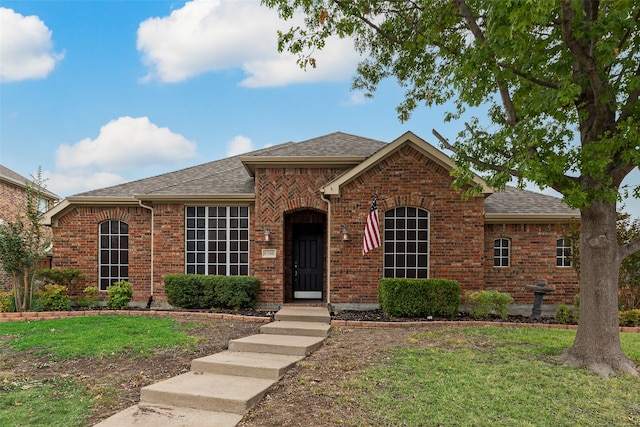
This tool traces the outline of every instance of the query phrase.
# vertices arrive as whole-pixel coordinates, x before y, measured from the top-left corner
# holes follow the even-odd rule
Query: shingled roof
[[[579,211],[570,208],[562,202],[562,200],[556,197],[535,192],[507,186],[503,191],[494,193],[485,199],[485,217],[489,219],[493,218],[502,221],[507,216],[512,217],[515,221],[519,218],[532,217],[546,217],[561,218],[580,217]]]
[[[289,142],[274,146],[152,177],[100,189],[80,193],[70,197],[73,202],[80,203],[84,200],[109,199],[120,200],[131,199],[132,201],[159,198],[190,198],[196,199],[210,197],[241,197],[252,198],[254,194],[254,180],[251,167],[266,161],[272,164],[303,164],[307,161],[331,161],[331,159],[350,159],[358,163],[368,158],[389,144],[385,142],[339,132],[337,132],[300,142]],[[493,193],[485,198],[485,215],[488,222],[521,221],[530,221],[538,219],[555,220],[560,218],[579,217],[579,212],[569,208],[558,198],[531,191],[523,190],[507,186],[504,191]]]
[[[71,197],[107,197],[120,198],[137,196],[224,195],[254,194],[254,180],[242,163],[242,158],[280,158],[331,157],[341,158],[346,157],[367,157],[387,144],[383,142],[343,133],[337,132],[298,143],[290,142],[215,161],[160,175],[109,187],[76,194]]]
[[[22,188],[26,189],[26,183],[31,183],[32,179],[28,179],[8,168],[0,164],[0,180],[7,182]],[[52,200],[59,200],[59,196],[49,191],[44,188],[41,189],[43,197]]]

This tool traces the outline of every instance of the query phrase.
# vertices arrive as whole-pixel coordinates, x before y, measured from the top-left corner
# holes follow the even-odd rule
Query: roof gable
[[[383,160],[390,156],[404,146],[408,144],[420,151],[428,158],[449,172],[456,166],[448,156],[418,136],[411,132],[407,132],[389,144],[383,147],[353,168],[331,182],[324,186],[321,190],[325,195],[332,196],[339,196],[341,188],[367,171]],[[493,193],[493,191],[480,176],[474,175],[474,183],[481,185],[485,194]]]

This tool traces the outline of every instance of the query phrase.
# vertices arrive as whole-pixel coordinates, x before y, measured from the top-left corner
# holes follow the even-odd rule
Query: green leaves
[[[283,18],[292,18],[294,11],[305,15],[305,28],[297,27],[280,36],[280,47],[300,55],[302,64],[308,64],[309,51],[322,47],[327,37],[352,37],[358,50],[368,57],[358,68],[353,87],[373,94],[382,80],[392,76],[406,89],[405,98],[397,108],[399,120],[406,120],[417,107],[454,103],[445,120],[459,120],[468,107],[485,106],[472,124],[473,132],[463,132],[454,143],[459,169],[480,170],[490,182],[505,183],[505,173],[560,191],[572,207],[581,207],[598,200],[613,200],[617,194],[620,182],[632,168],[639,165],[640,83],[637,60],[640,49],[640,2],[636,0],[596,2],[541,0],[535,2],[520,0],[502,1],[474,0],[373,1],[264,0],[267,6],[278,9]],[[458,185],[471,174],[458,172]]]

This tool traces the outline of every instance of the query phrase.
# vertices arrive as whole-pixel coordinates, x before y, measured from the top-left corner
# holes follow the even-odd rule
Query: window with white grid
[[[572,255],[571,239],[557,238],[556,257],[556,267],[571,267],[572,263],[571,261]]]
[[[249,207],[225,207],[187,206],[186,211],[186,274],[235,275],[249,275]]]
[[[494,267],[510,267],[510,240],[504,238],[494,239]]]
[[[100,247],[99,276],[99,290],[104,291],[115,282],[123,280],[128,280],[128,269],[129,243],[128,224],[124,222],[116,220],[109,220],[99,224],[99,242]]]
[[[391,278],[429,278],[429,213],[425,210],[413,207],[399,207],[385,211],[384,216],[384,277]]]

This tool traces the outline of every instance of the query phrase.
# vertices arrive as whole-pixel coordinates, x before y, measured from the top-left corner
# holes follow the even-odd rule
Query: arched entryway
[[[325,251],[326,243],[326,213],[310,209],[304,209],[291,212],[285,214],[285,276],[284,280],[285,286],[285,301],[290,302],[301,302],[306,301],[313,302],[324,301],[326,297],[325,272],[326,256]]]

